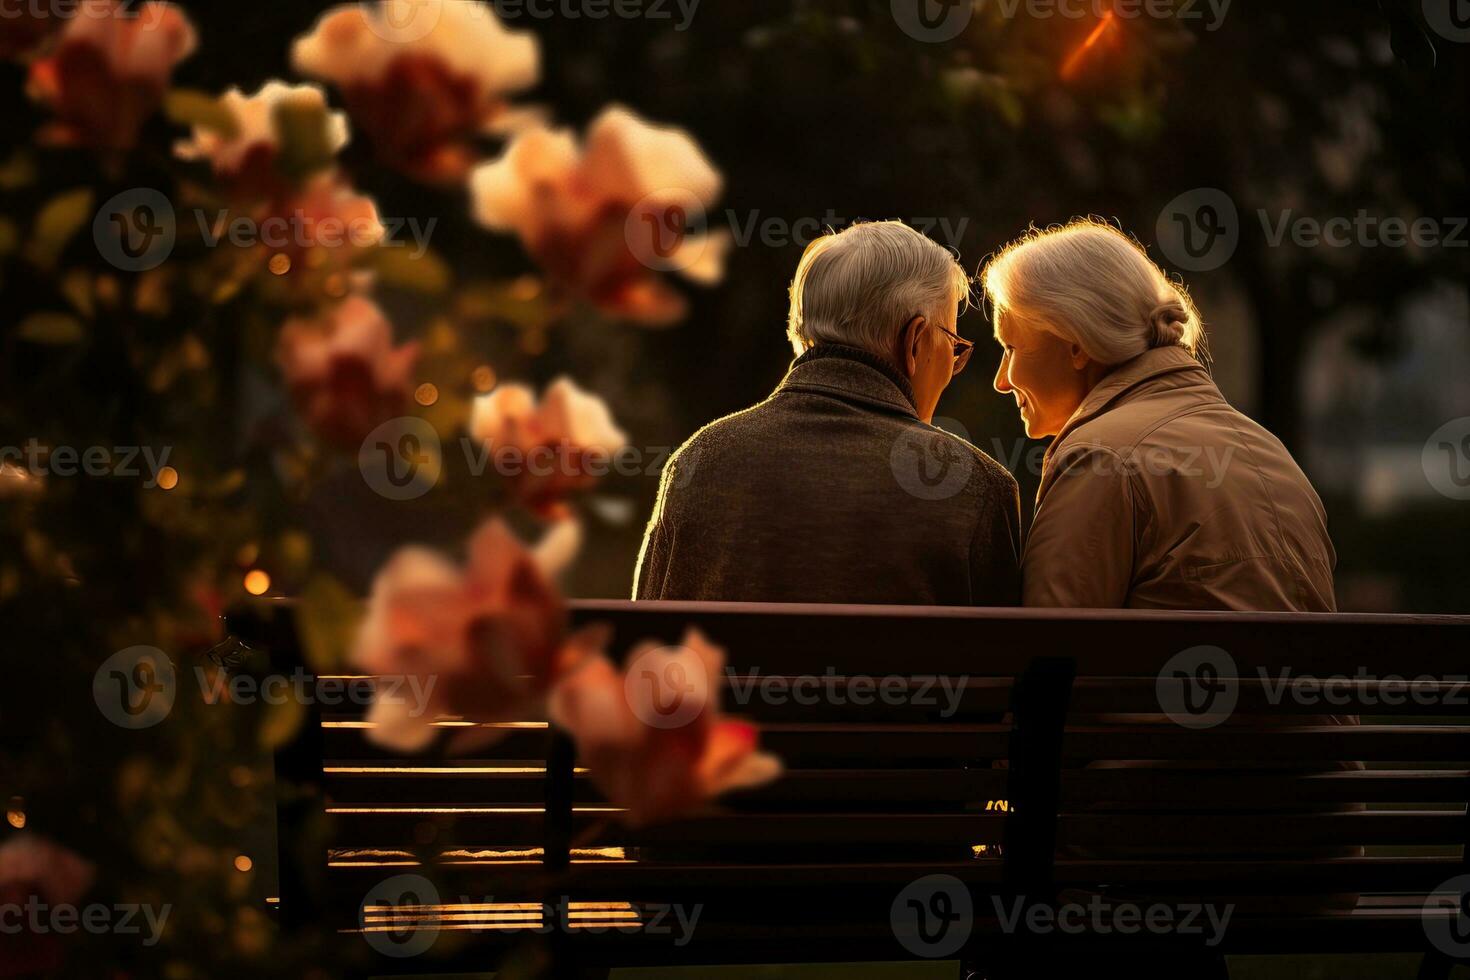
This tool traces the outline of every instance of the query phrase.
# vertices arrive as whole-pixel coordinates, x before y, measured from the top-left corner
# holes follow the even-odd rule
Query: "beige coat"
[[[1318,612],[1335,611],[1333,574],[1336,558],[1319,497],[1280,440],[1226,403],[1207,371],[1183,348],[1153,349],[1113,370],[1091,392],[1047,451],[1034,524],[1027,540],[1023,562],[1024,600],[1026,606]]]
[[[1227,404],[1206,370],[1183,348],[1155,348],[1115,369],[1092,390],[1047,451],[1036,515],[1023,558],[1024,603],[1028,606],[1323,612],[1335,611],[1333,576],[1336,557],[1319,497],[1278,438]],[[1356,895],[1282,899],[1282,909],[1313,909],[1325,905],[1351,907]],[[1144,847],[1097,848],[1080,853],[1092,857],[1143,857],[1171,855]],[[1073,721],[1170,725],[1161,715],[1109,715]],[[1089,768],[1155,768],[1189,764],[1132,760],[1094,762]],[[1304,725],[1357,724],[1353,716],[1300,716],[1295,722]],[[1301,851],[1297,857],[1358,856],[1359,848],[1327,848]],[[1238,714],[1225,724],[1281,723]],[[1345,809],[1301,807],[1294,812],[1341,812]],[[1259,765],[1291,768],[1280,760]],[[1092,810],[1116,808],[1102,800]],[[1335,769],[1362,768],[1344,762]],[[1271,801],[1290,809],[1292,801]]]

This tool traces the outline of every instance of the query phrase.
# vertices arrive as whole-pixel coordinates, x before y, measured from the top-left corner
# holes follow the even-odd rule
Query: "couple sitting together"
[[[798,355],[776,390],[760,404],[704,426],[669,461],[639,557],[633,593],[637,599],[1332,612],[1335,556],[1319,497],[1281,442],[1226,402],[1205,367],[1202,321],[1186,290],[1172,282],[1133,239],[1101,222],[1081,221],[1027,235],[989,260],[980,277],[1002,355],[994,389],[1014,397],[1028,437],[1054,438],[1045,455],[1034,520],[1022,546],[1017,483],[1006,469],[970,443],[930,424],[942,392],[969,361],[975,342],[961,337],[956,320],[971,298],[971,278],[946,249],[900,222],[866,222],[816,240],[804,251],[791,284],[788,335]]]

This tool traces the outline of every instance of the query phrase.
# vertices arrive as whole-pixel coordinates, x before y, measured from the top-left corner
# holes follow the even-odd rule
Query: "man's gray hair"
[[[949,250],[898,220],[857,223],[840,232],[816,239],[804,250],[791,285],[787,333],[797,354],[822,342],[850,345],[888,359],[894,355],[898,333],[914,316],[944,317],[950,307],[970,300],[971,279]]]

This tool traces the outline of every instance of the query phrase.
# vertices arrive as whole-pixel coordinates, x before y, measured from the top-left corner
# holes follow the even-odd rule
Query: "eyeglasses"
[[[952,339],[954,346],[954,358],[953,375],[957,375],[962,372],[968,363],[975,348],[975,343],[966,339],[943,327],[935,324],[936,327]]]

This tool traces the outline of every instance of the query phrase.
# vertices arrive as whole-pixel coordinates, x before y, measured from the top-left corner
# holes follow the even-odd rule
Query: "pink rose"
[[[369,300],[354,293],[320,318],[295,317],[286,321],[279,334],[276,355],[287,384],[300,411],[310,427],[327,441],[355,449],[375,427],[401,413],[406,402],[419,349],[416,343],[393,347],[392,327],[379,308]]]
[[[413,677],[419,683],[403,685],[397,699],[375,701],[367,718],[376,724],[369,737],[377,743],[405,752],[421,750],[433,740],[435,716],[454,715],[482,722],[526,720],[541,713],[541,700],[555,678],[579,655],[579,646],[564,641],[566,615],[562,599],[552,583],[579,547],[580,531],[571,521],[555,526],[533,550],[527,550],[499,519],[484,523],[469,541],[467,563],[461,568],[429,549],[414,547],[401,550],[379,571],[353,654],[354,665],[375,676]],[[421,691],[425,700],[416,704],[404,691]]]
[[[612,315],[653,325],[671,323],[685,313],[685,299],[665,283],[657,272],[677,271],[693,281],[710,285],[721,278],[729,236],[690,232],[688,225],[697,222],[719,195],[723,179],[689,135],[680,129],[653,126],[623,107],[607,108],[590,126],[584,147],[567,131],[540,128],[517,135],[502,157],[476,168],[470,178],[476,218],[488,229],[517,233],[527,250],[554,282]]]
[[[358,193],[336,172],[326,172],[311,179],[290,194],[267,202],[256,209],[264,253],[285,255],[291,260],[287,280],[302,287],[297,291],[319,296],[304,283],[340,275],[344,287],[372,280],[369,272],[353,273],[353,267],[379,246],[386,234],[373,199]]]
[[[340,91],[354,119],[366,131],[382,161],[406,173],[432,183],[460,180],[476,158],[471,142],[477,135],[503,129],[516,118],[506,96],[534,85],[539,78],[539,46],[533,34],[507,30],[491,7],[476,0],[384,0],[376,4],[351,4],[334,7],[292,46],[292,63],[298,72],[333,83]]]
[[[113,0],[94,2],[67,22],[51,55],[31,65],[28,89],[32,97],[50,106],[58,119],[43,135],[48,142],[124,151],[133,147],[143,123],[159,106],[175,65],[193,52],[197,42],[196,30],[175,5],[151,0],[136,7]]]
[[[32,899],[51,905],[74,905],[91,887],[95,874],[94,866],[70,850],[29,832],[22,832],[9,837],[0,846],[0,906],[24,906]],[[53,934],[38,935],[29,933],[22,921],[20,932],[0,931],[0,977],[62,974],[64,958],[61,937]]]
[[[507,477],[514,494],[535,511],[545,514],[554,513],[560,501],[571,492],[589,488],[611,468],[614,454],[626,446],[627,437],[616,425],[603,399],[579,389],[569,378],[561,377],[551,383],[538,406],[532,389],[522,384],[505,384],[475,399],[469,434],[484,445],[493,468]]]
[[[634,827],[679,818],[725,792],[764,784],[780,777],[783,766],[777,757],[757,751],[758,731],[755,725],[723,717],[718,706],[725,652],[691,628],[679,647],[661,651],[652,643],[633,650],[625,673],[620,673],[604,655],[593,656],[553,688],[548,706],[552,720],[571,734],[590,779],[613,805],[625,808],[624,820]]]

